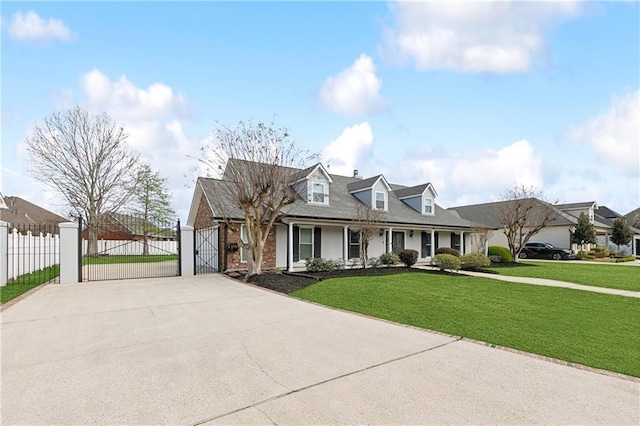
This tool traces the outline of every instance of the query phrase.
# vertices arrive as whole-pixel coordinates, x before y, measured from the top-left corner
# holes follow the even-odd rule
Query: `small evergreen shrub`
[[[433,264],[437,266],[441,271],[450,270],[455,270],[455,271],[459,270],[461,265],[460,258],[454,255],[450,254],[442,253],[444,254],[437,254],[434,259]]]
[[[307,272],[316,272],[333,271],[338,269],[342,269],[342,262],[338,260],[327,259],[321,258],[309,258],[305,261],[306,267]]]
[[[370,267],[375,269],[376,268],[380,267],[381,263],[379,259],[376,257],[372,257],[368,259],[368,264]]]
[[[348,260],[348,264],[350,268],[350,269],[354,269],[359,266],[360,266],[361,262],[360,258],[352,258]]]
[[[444,247],[440,247],[435,250],[435,255],[442,254],[449,254],[455,256],[459,258],[461,257],[461,255],[460,251],[454,248]]]
[[[501,262],[504,263],[508,263],[513,261],[513,257],[509,249],[501,246],[489,246],[488,249],[488,255],[491,256],[498,256],[501,258]]]
[[[388,267],[391,265],[395,265],[399,262],[399,258],[398,257],[395,253],[389,252],[390,253],[385,253],[381,254],[379,258],[380,262]]]
[[[401,262],[405,264],[405,266],[409,268],[410,267],[416,263],[418,258],[418,253],[416,250],[410,249],[403,249],[399,254],[399,258]]]
[[[501,263],[502,263],[502,259],[500,256],[494,255],[489,255],[488,257],[492,264]]]
[[[463,269],[476,270],[490,266],[491,262],[489,258],[481,253],[470,253],[462,256],[461,261],[462,267]]]

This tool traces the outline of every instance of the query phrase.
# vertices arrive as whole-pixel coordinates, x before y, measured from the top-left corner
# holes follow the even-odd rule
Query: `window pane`
[[[353,244],[358,244],[360,239],[360,235],[358,231],[356,231],[350,230],[350,243]]]
[[[247,232],[246,227],[245,225],[241,225],[241,239],[243,243],[247,244],[248,242]]]
[[[313,183],[313,201],[316,202],[324,203],[325,196],[324,191],[324,184]]]
[[[300,228],[299,231],[299,240],[300,244],[311,244],[312,242],[312,229],[308,228]]]
[[[432,199],[428,198],[426,198],[425,201],[425,207],[424,209],[425,213],[432,213]]]
[[[299,248],[299,252],[300,260],[305,260],[312,257],[312,245],[310,244],[305,244],[301,243]]]
[[[381,192],[376,192],[376,209],[384,209],[385,207],[385,194]]]

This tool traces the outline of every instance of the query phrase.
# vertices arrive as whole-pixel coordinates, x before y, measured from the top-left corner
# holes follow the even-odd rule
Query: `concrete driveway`
[[[216,274],[191,278],[171,278],[50,285],[2,312],[2,367],[1,424],[383,424],[472,423],[637,424],[640,419],[640,384],[584,371],[435,334],[321,307],[238,283]]]

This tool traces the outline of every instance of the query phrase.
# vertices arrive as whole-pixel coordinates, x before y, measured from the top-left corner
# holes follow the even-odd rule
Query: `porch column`
[[[430,255],[431,259],[433,259],[435,255],[435,231],[433,228],[431,231],[431,238]]]
[[[392,229],[391,226],[388,230],[387,248],[387,252],[390,253],[392,252]]]
[[[465,253],[465,246],[464,237],[464,233],[465,232],[461,231],[460,236],[460,251],[461,255],[464,255]]]
[[[345,267],[346,267],[348,260],[349,239],[348,225],[344,225],[343,228],[343,260]]]
[[[290,221],[288,225],[288,245],[287,252],[288,260],[287,262],[288,266],[288,270],[289,272],[293,272],[293,222]]]

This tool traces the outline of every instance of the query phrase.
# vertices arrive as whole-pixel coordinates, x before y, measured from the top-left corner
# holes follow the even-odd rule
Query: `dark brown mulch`
[[[255,285],[283,293],[287,294],[302,289],[326,278],[352,277],[355,276],[372,276],[387,275],[410,272],[418,272],[435,273],[421,269],[409,269],[401,267],[393,267],[390,268],[349,269],[323,272],[279,273],[274,273],[266,272],[259,275],[250,276],[247,281]],[[245,275],[235,272],[228,275],[240,280],[245,280]]]

